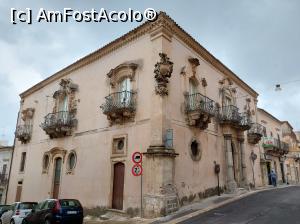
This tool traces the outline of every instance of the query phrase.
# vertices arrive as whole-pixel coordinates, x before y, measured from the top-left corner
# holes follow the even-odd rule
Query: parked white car
[[[36,205],[38,203],[34,202],[15,202],[17,203],[13,203],[8,210],[2,215],[0,220],[0,224],[21,224],[24,217],[26,217]]]

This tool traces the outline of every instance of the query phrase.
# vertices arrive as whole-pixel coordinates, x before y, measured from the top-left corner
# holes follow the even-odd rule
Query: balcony
[[[231,105],[227,106],[223,106],[219,112],[218,117],[219,121],[221,125],[227,125],[232,126],[232,127],[243,131],[248,130],[250,129],[252,124],[251,121],[250,116],[247,114],[246,113],[242,114],[239,112],[239,108],[235,106]]]
[[[18,125],[15,134],[16,138],[18,138],[18,140],[25,144],[26,143],[30,141],[32,133],[32,125]]]
[[[260,141],[262,136],[263,136],[263,126],[257,123],[254,123],[248,131],[247,135],[248,141],[251,144],[256,144]]]
[[[131,120],[134,118],[136,110],[136,94],[135,92],[127,91],[124,91],[120,92],[116,92],[111,94],[106,97],[105,98],[105,103],[103,103],[100,107],[105,115],[106,115],[108,120],[109,120],[111,125],[115,123],[120,124],[126,121]]]
[[[203,130],[204,129],[206,129],[208,125],[211,121],[211,116],[212,118],[215,114],[215,102],[207,97],[199,93],[194,93],[196,94],[185,94],[185,111],[188,117],[188,123],[190,126],[194,126],[198,127]]]
[[[6,186],[7,186],[8,182],[8,175],[3,173],[0,173],[0,186],[3,186],[1,187]]]
[[[289,144],[284,142],[281,142],[281,148],[285,155],[286,154],[289,152]]]
[[[277,154],[284,155],[282,154],[287,154],[289,150],[289,144],[286,143],[281,141],[278,139],[270,137],[264,137],[263,140],[263,146],[266,152]]]
[[[77,123],[77,119],[75,119],[74,113],[71,113],[67,111],[62,111],[54,113],[50,113],[46,116],[44,121],[41,125],[42,129],[48,134],[50,138],[58,138],[66,136],[70,136],[72,133],[73,128],[76,127]]]

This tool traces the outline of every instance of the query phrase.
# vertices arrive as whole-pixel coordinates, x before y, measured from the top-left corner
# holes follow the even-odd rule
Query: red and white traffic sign
[[[138,152],[134,152],[132,155],[132,161],[135,163],[141,163],[142,161],[142,153]]]
[[[137,163],[133,165],[132,169],[132,173],[134,176],[138,176],[142,175],[143,170],[141,165]]]

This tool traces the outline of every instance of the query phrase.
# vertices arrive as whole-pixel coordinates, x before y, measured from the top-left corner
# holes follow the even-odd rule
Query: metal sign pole
[[[143,175],[143,172],[141,175],[141,179],[140,177],[141,181],[141,200],[140,201],[141,205],[140,203],[141,211],[141,218],[143,218],[143,203],[142,205],[143,201],[143,189],[142,191],[143,187],[143,177],[142,179]],[[144,167],[142,165],[144,164],[141,162],[141,166]]]
[[[218,184],[218,196],[220,196],[220,191],[219,178],[219,173],[217,174]]]

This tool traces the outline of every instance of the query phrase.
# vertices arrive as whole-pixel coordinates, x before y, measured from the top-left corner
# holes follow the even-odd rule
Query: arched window
[[[194,80],[190,78],[189,81],[189,104],[190,110],[195,110],[197,107],[197,92],[198,94],[197,88],[197,84]]]
[[[195,161],[199,161],[201,159],[201,155],[202,155],[200,143],[195,139],[192,139],[191,143],[190,144],[190,150],[189,148],[191,158]]]
[[[198,92],[197,90],[197,86],[196,82],[192,79],[189,79],[189,94],[194,94]]]
[[[67,161],[67,169],[70,171],[74,170],[75,166],[76,166],[77,158],[76,154],[73,150],[71,153],[70,151]]]
[[[43,168],[42,166],[43,170],[43,171],[47,171],[50,163],[50,159],[49,154],[44,154],[43,159]]]
[[[69,111],[69,103],[68,96],[66,93],[60,97],[59,100],[58,112],[65,112]]]
[[[130,101],[131,97],[131,82],[129,78],[125,78],[121,80],[118,84],[119,97],[120,102],[127,105]]]

